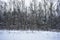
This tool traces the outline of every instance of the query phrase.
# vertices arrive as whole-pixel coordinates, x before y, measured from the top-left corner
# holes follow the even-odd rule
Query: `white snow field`
[[[10,30],[11,31],[5,30],[0,30],[0,40],[60,40],[60,32],[55,32],[43,31],[28,31],[30,30],[26,31],[20,31],[22,30],[18,31],[14,30],[16,31]]]

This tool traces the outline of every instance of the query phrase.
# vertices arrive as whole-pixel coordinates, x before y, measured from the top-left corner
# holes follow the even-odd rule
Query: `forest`
[[[60,1],[58,0],[57,3],[53,4],[55,3],[45,0],[40,0],[42,1],[37,4],[36,1],[37,0],[32,0],[32,3],[31,1],[29,6],[28,8],[25,4],[25,1],[23,0],[20,1],[16,0],[10,0],[8,3],[4,2],[3,2],[0,0],[0,29],[5,29],[12,30],[10,29],[23,30],[45,30],[56,29],[60,29]]]

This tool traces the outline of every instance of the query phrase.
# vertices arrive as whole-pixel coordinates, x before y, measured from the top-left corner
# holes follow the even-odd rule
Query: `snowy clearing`
[[[5,30],[0,30],[0,40],[60,40],[60,32],[55,32],[43,31],[29,31],[31,30],[25,31],[20,31],[22,30],[18,31],[14,30],[16,31],[9,30],[11,31]]]

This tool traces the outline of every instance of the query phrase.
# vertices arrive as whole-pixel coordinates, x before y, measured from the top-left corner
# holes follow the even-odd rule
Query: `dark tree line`
[[[30,3],[30,6],[28,7],[25,6],[25,1],[24,0],[21,0],[20,2],[15,0],[15,1],[12,1],[10,0],[9,5],[7,5],[7,3],[3,3],[4,4],[4,6],[1,5],[0,6],[1,9],[0,9],[0,29],[17,29],[18,30],[18,29],[27,30],[27,29],[31,29],[31,30],[39,30],[39,29],[43,29],[43,30],[49,30],[49,29],[60,29],[60,27],[59,27],[60,25],[59,24],[60,24],[60,16],[56,16],[56,11],[58,15],[58,13],[57,10],[59,10],[58,8],[56,10],[53,10],[53,3],[46,0],[43,0],[44,3],[43,4],[40,1],[37,7],[36,0],[34,0]],[[11,5],[13,5],[13,9]],[[7,9],[7,8],[10,8],[10,9]],[[10,5],[10,7],[9,6]],[[11,3],[12,3],[12,4]],[[58,6],[59,6],[59,5]],[[10,7],[11,7],[11,8]]]

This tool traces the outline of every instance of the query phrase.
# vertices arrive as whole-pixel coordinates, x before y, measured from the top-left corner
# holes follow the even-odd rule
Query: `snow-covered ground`
[[[18,31],[14,30],[16,31],[9,30],[11,31],[5,30],[0,30],[0,40],[60,40],[60,32],[55,32],[43,31],[28,31],[30,30],[26,31],[20,31],[22,30]]]

